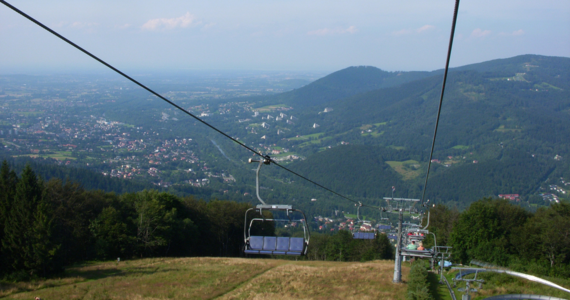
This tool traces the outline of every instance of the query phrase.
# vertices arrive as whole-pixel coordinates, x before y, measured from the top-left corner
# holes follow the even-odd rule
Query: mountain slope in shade
[[[291,165],[292,169],[310,178],[314,178],[322,185],[329,187],[338,192],[358,197],[379,198],[384,197],[384,192],[394,186],[403,187],[402,176],[395,172],[385,161],[395,159],[402,154],[393,149],[381,147],[373,147],[361,145],[347,145],[333,148],[316,154],[301,162],[297,162]]]
[[[318,105],[325,105],[332,101],[369,91],[398,85],[430,76],[430,72],[387,72],[374,67],[366,66],[361,66],[357,67],[350,67],[333,73],[298,89],[277,95],[267,97],[263,97],[259,105],[280,104],[285,104],[297,107],[308,107]]]

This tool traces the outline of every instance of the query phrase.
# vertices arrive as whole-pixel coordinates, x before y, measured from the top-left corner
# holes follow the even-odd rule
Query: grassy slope
[[[393,270],[393,261],[376,261],[364,263],[354,262],[335,262],[297,261],[265,259],[215,258],[163,258],[91,264],[68,269],[65,277],[30,283],[0,283],[0,298],[9,299],[32,299],[37,296],[45,300],[56,299],[328,299],[405,299],[407,284],[392,284]],[[473,294],[473,299],[483,299],[490,296],[511,293],[538,294],[567,298],[568,294],[545,286],[503,274],[480,274],[486,281],[481,292]],[[451,299],[445,285],[437,285],[439,275],[431,273],[430,278],[435,300],[444,300]],[[570,280],[548,278],[563,286],[570,286]],[[409,270],[409,263],[403,263],[403,280],[406,281]],[[451,284],[455,272],[445,273]],[[457,297],[461,297],[461,293],[454,289]]]
[[[101,263],[69,269],[64,278],[49,280],[35,283],[1,284],[0,297],[4,296],[8,299],[32,299],[37,296],[47,300],[54,299],[246,299],[405,299],[405,284],[392,284],[393,268],[393,261],[379,261],[364,263],[318,262],[263,259],[215,258],[166,258],[164,259],[146,259],[131,261]],[[408,266],[404,266],[404,280],[409,270]]]

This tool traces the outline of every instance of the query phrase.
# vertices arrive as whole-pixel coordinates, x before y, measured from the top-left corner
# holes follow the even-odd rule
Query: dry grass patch
[[[312,262],[291,262],[274,268],[253,279],[230,293],[219,299],[404,299],[406,286],[402,284],[393,284],[393,261],[376,261],[365,263]]]
[[[275,266],[274,261],[269,260],[257,261],[241,259],[217,258],[181,258],[177,259],[148,259],[115,263],[106,263],[72,269],[69,273],[76,279],[72,284],[60,284],[50,287],[40,285],[27,289],[13,290],[5,290],[8,299],[32,299],[37,296],[43,299],[188,299],[210,299],[230,291],[243,282]],[[18,293],[26,290],[30,291]]]

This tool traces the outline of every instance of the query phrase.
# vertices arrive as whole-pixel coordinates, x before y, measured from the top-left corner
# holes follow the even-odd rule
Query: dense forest
[[[45,181],[26,165],[19,176],[5,160],[0,170],[0,248],[2,260],[1,274],[6,278],[16,280],[49,276],[63,271],[66,266],[85,261],[174,256],[241,256],[244,243],[243,228],[245,212],[252,205],[233,201],[211,200],[198,200],[193,197],[180,197],[170,193],[150,190],[119,194],[97,190],[86,190],[76,183],[55,178]],[[437,235],[437,244],[453,246],[453,262],[467,263],[474,259],[509,267],[516,270],[533,274],[561,277],[570,277],[570,204],[563,202],[531,212],[506,200],[494,200],[487,198],[471,203],[468,209],[462,212],[444,205],[437,205],[431,208],[429,230]],[[394,258],[393,246],[385,234],[378,234],[375,240],[354,240],[350,231],[342,230],[328,234],[312,233],[306,260],[360,261]],[[253,230],[263,230],[264,235],[299,236],[302,232],[265,223]],[[428,248],[434,245],[430,234],[424,243]]]
[[[244,242],[243,229],[245,211],[251,207],[249,203],[215,200],[205,201],[190,197],[182,198],[169,193],[152,190],[118,194],[99,190],[86,190],[76,183],[55,178],[45,181],[35,173],[29,165],[25,166],[20,176],[4,161],[0,170],[0,256],[2,260],[0,273],[13,281],[53,275],[63,271],[66,266],[85,261],[174,256],[241,256]],[[391,258],[393,251],[387,237],[383,235],[372,241],[353,241],[348,231],[333,236],[315,234],[308,255],[310,259],[327,260],[360,261]],[[275,228],[272,224],[261,224],[266,235],[273,235]],[[299,234],[294,232],[285,234]]]
[[[453,259],[454,263],[468,263],[472,260],[484,261],[493,264],[510,268],[515,271],[539,275],[566,278],[570,277],[570,203],[564,202],[541,208],[534,213],[528,211],[505,200],[485,198],[472,203],[467,210],[460,212],[442,205],[432,208],[430,222],[428,229],[437,235],[437,245],[448,245],[452,247]],[[431,236],[425,241],[428,247],[434,244]]]

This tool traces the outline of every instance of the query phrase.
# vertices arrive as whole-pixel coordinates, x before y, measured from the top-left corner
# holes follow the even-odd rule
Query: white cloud
[[[520,29],[515,31],[514,31],[510,33],[506,32],[501,32],[497,34],[500,36],[505,36],[503,37],[514,36],[520,36],[525,34],[524,30]]]
[[[514,36],[518,36],[523,35],[526,33],[521,29],[518,30],[513,32],[512,35]]]
[[[356,27],[354,26],[349,26],[349,27],[345,29],[339,28],[341,29],[335,29],[325,28],[307,32],[307,35],[318,35],[322,36],[326,35],[347,34],[353,34],[357,32],[358,31]]]
[[[403,29],[398,31],[392,32],[392,35],[398,36],[410,34],[412,33],[412,30],[407,29]]]
[[[126,29],[132,26],[131,24],[127,23],[126,24],[120,25],[116,25],[115,28],[122,29]]]
[[[471,37],[480,38],[482,38],[491,34],[491,31],[489,30],[482,30],[479,28],[476,29],[472,31],[474,32],[471,33]]]
[[[431,30],[435,28],[435,26],[431,25],[425,25],[421,27],[416,30],[417,33],[420,33]]]
[[[194,16],[187,12],[186,14],[180,17],[174,18],[164,18],[152,19],[143,24],[141,28],[147,30],[167,29],[184,28],[201,23],[196,20]]]
[[[64,27],[67,23],[62,21],[58,23],[52,25],[53,28],[59,28]]]
[[[408,29],[403,29],[396,31],[392,32],[392,35],[397,36],[407,35],[410,34],[414,33],[414,31],[419,34],[422,33],[432,30],[436,27],[432,25],[425,25],[421,27],[414,30]]]
[[[88,23],[76,21],[71,24],[70,27],[75,28],[79,28],[92,27],[100,25],[97,23]]]
[[[212,22],[207,24],[206,24],[201,28],[204,30],[208,29],[216,25],[217,24]]]
[[[350,27],[342,31],[341,33],[348,33],[353,34],[357,32],[357,30],[355,26],[350,26]]]

